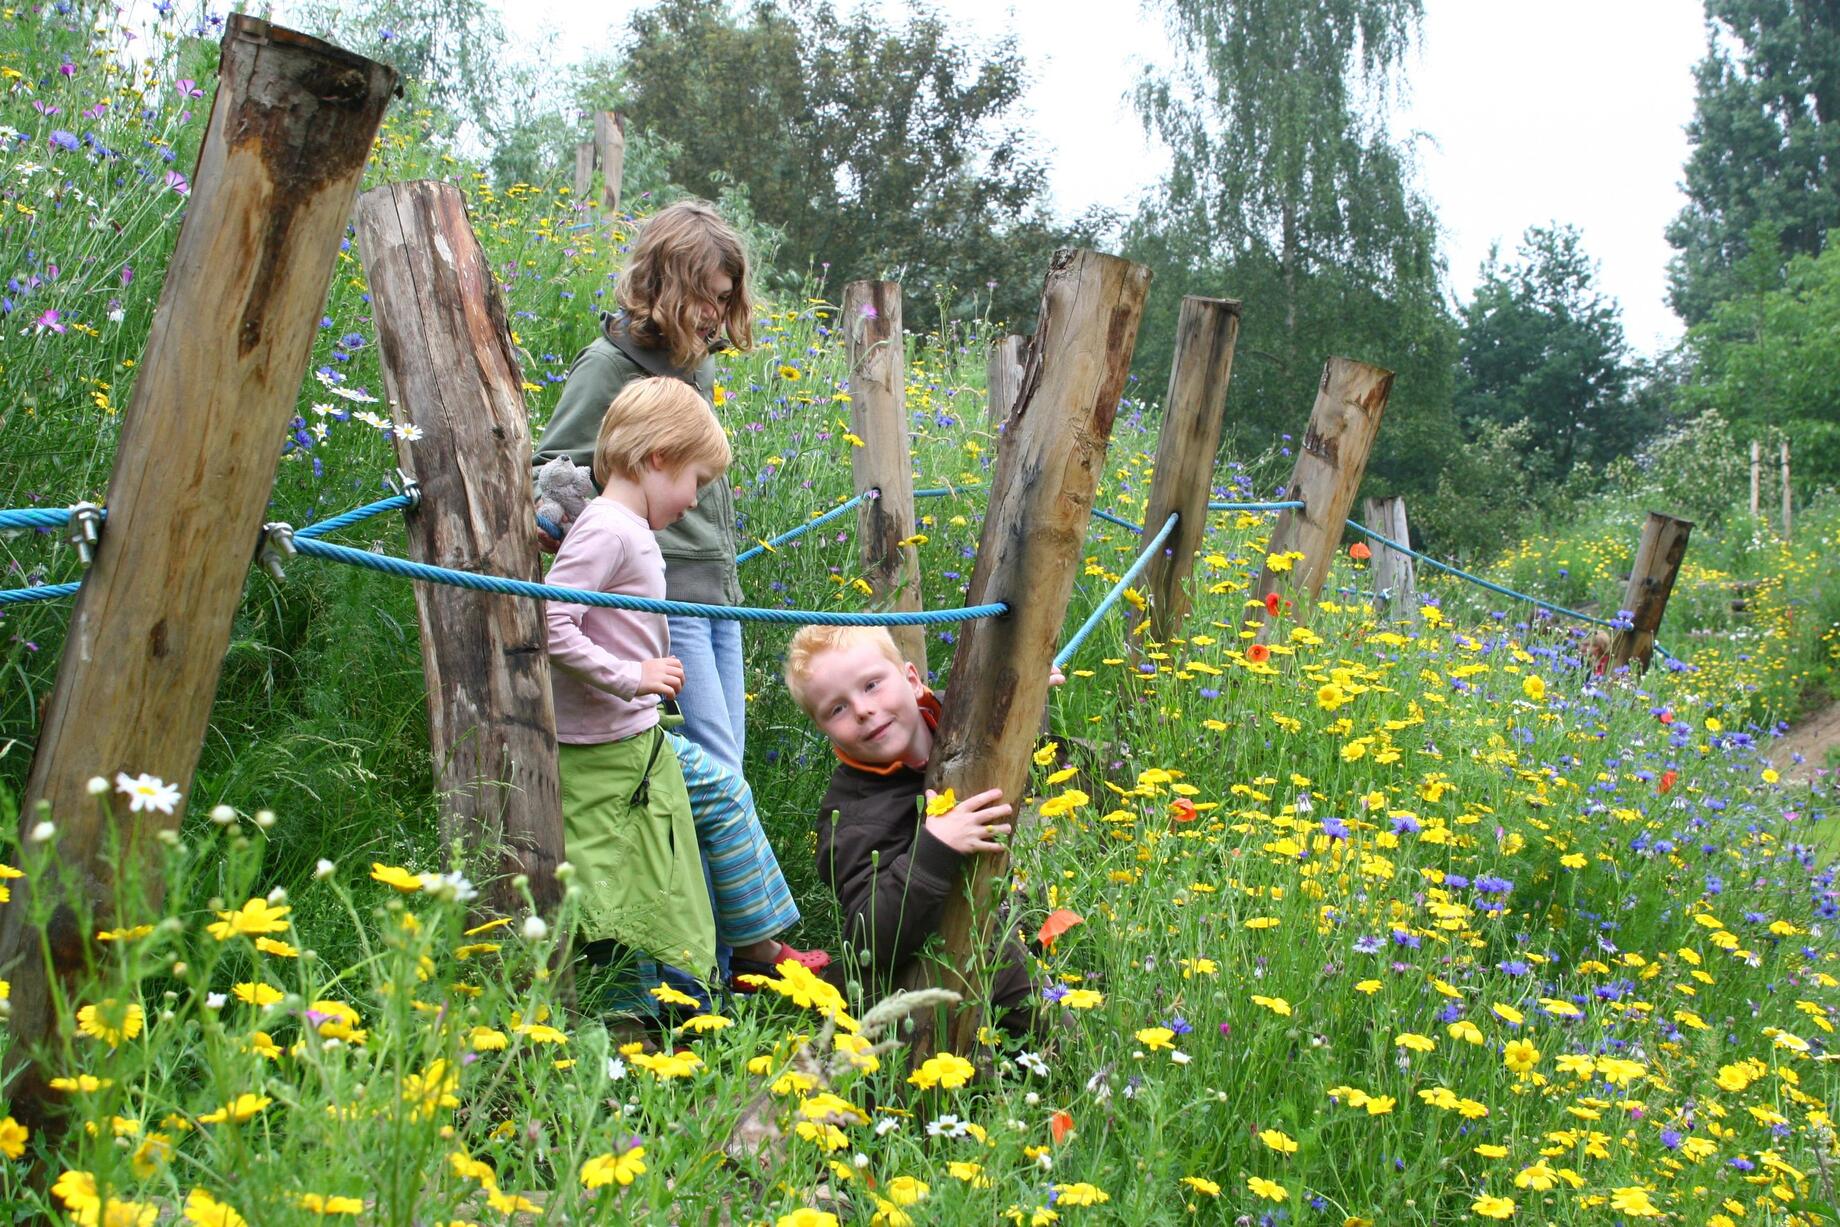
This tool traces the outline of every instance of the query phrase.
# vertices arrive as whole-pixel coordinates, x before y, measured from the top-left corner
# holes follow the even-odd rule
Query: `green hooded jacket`
[[[648,376],[674,377],[692,384],[713,408],[714,362],[707,357],[692,372],[672,365],[668,353],[644,347],[627,335],[620,316],[601,312],[602,334],[575,357],[555,411],[537,442],[532,469],[562,455],[592,472],[597,433],[608,405],[629,381]],[[671,600],[735,606],[743,602],[737,567],[736,520],[732,489],[724,473],[699,490],[697,505],[675,524],[655,534],[666,564],[666,598]]]

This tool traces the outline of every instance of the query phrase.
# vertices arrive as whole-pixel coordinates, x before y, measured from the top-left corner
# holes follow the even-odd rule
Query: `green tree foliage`
[[[1760,225],[1777,234],[1783,258],[1820,253],[1829,227],[1840,217],[1840,6],[1832,0],[1706,0],[1709,51],[1696,70],[1698,95],[1695,115],[1688,128],[1692,147],[1683,180],[1689,203],[1666,232],[1677,253],[1671,267],[1671,303],[1689,325],[1705,320],[1716,303],[1741,290],[1737,269],[1754,247],[1753,234]]]
[[[1689,411],[1719,410],[1739,441],[1787,439],[1791,445],[1793,469],[1808,487],[1840,483],[1840,250],[1829,248],[1817,257],[1799,256],[1789,260],[1782,287],[1742,293],[1715,305],[1706,320],[1689,331],[1685,345],[1692,364],[1690,382],[1680,395]],[[1773,268],[1779,260],[1775,252],[1761,246],[1750,260]],[[1741,280],[1755,280],[1755,270],[1740,269]]]
[[[1421,0],[1165,0],[1159,5],[1181,59],[1171,76],[1147,75],[1136,95],[1143,121],[1172,151],[1171,171],[1126,230],[1127,251],[1157,272],[1138,352],[1140,373],[1153,388],[1166,379],[1179,300],[1186,293],[1241,298],[1244,314],[1228,417],[1234,446],[1255,449],[1302,426],[1324,358],[1338,353],[1387,367],[1398,374],[1370,473],[1375,486],[1394,492],[1429,492],[1455,432],[1448,408],[1455,330],[1442,301],[1434,210],[1412,187],[1408,153],[1387,132],[1386,109],[1395,74],[1417,34]]]
[[[1597,270],[1573,226],[1531,227],[1525,234],[1514,263],[1504,266],[1494,254],[1485,264],[1474,298],[1463,307],[1456,411],[1468,435],[1521,422],[1529,423],[1521,458],[1529,474],[1562,483],[1580,463],[1600,468],[1611,459],[1634,452],[1655,428],[1652,403],[1641,411],[1631,394],[1632,372],[1617,303],[1596,286]]]
[[[1046,173],[1013,115],[1027,78],[1013,38],[981,50],[958,40],[945,20],[924,6],[909,9],[901,25],[889,25],[867,8],[842,17],[827,0],[759,1],[741,10],[705,0],[665,0],[634,15],[624,59],[588,75],[588,90],[621,108],[638,134],[668,144],[667,177],[689,192],[714,198],[738,183],[759,217],[783,233],[780,261],[790,268],[829,266],[831,284],[858,277],[888,277],[903,282],[910,318],[930,319],[934,302],[959,315],[990,304],[998,316],[1024,322],[1034,312],[1047,254],[1068,238],[1045,212]]]

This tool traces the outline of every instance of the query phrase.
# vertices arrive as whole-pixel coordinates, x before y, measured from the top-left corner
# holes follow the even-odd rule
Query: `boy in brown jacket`
[[[886,628],[806,626],[793,635],[784,675],[795,699],[831,741],[838,763],[819,810],[816,866],[842,907],[844,940],[858,955],[832,964],[832,974],[842,977],[851,961],[864,961],[877,988],[884,989],[936,931],[947,896],[958,889],[963,856],[1002,848],[996,837],[1010,834],[1012,809],[996,788],[968,797],[943,812],[927,816],[925,776],[940,712],[939,702],[911,663],[904,661]],[[1033,996],[1024,949],[1011,939],[1003,944],[991,986],[992,1005],[1003,1013],[1029,1005]],[[1001,1019],[1006,1024],[1029,1024],[1026,1016]]]

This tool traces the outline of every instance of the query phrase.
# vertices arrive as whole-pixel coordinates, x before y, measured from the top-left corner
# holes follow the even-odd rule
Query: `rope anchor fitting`
[[[66,529],[66,539],[75,549],[82,564],[87,567],[92,561],[98,542],[103,515],[100,507],[88,501],[81,501],[69,507],[69,517]]]
[[[298,550],[294,540],[294,529],[286,522],[271,522],[264,525],[256,556],[256,562],[278,583],[285,580],[282,562],[297,556]]]
[[[422,500],[422,491],[418,481],[408,475],[401,467],[397,467],[393,476],[384,480],[388,488],[408,499],[408,509],[418,509]]]

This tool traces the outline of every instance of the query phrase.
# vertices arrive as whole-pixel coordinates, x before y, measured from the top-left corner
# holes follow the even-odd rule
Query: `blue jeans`
[[[676,700],[685,722],[679,733],[701,747],[721,768],[742,777],[745,740],[745,679],[739,622],[680,617],[669,617],[670,652],[682,662],[686,681]]]

